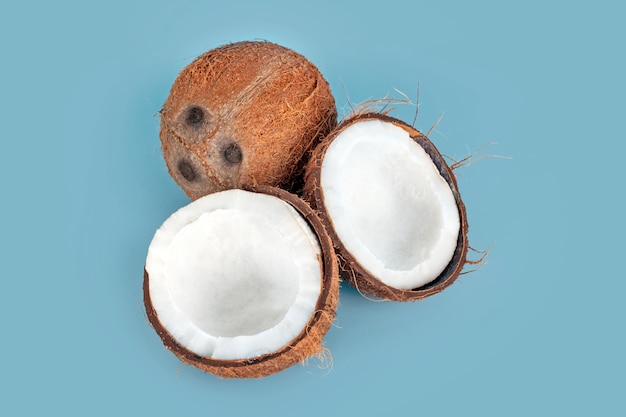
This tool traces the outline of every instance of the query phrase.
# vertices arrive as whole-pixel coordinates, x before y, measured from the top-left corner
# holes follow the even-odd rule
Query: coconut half
[[[167,219],[155,234],[148,250],[144,276],[144,299],[148,318],[166,346],[184,362],[222,377],[262,377],[279,371],[322,351],[322,339],[334,319],[338,296],[338,270],[332,244],[320,220],[306,203],[294,195],[275,188],[266,187],[253,190],[233,189],[212,194],[199,199],[182,208]]]
[[[441,291],[452,283],[459,275],[465,263],[468,245],[466,212],[453,173],[433,144],[416,129],[397,119],[379,114],[361,114],[346,120],[315,150],[307,168],[304,196],[319,212],[333,241],[345,279],[363,292],[385,299],[403,301],[420,299]]]

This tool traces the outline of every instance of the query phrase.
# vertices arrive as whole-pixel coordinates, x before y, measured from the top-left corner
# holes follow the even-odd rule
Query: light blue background
[[[626,73],[624,11],[617,1],[458,1],[170,2],[113,0],[106,2],[4,2],[0,9],[1,214],[1,274],[0,415],[301,415],[412,415],[551,416],[626,415],[625,255],[624,186]],[[189,201],[168,175],[160,151],[157,114],[177,73],[200,53],[227,42],[264,38],[297,50],[317,65],[331,84],[341,115],[352,104],[402,91],[414,98],[420,84],[418,128],[425,132],[443,115],[431,138],[444,154],[461,159],[489,142],[498,142],[481,152],[512,158],[484,158],[456,171],[469,216],[471,246],[481,250],[492,246],[486,266],[465,276],[446,291],[419,303],[371,303],[344,285],[336,322],[325,340],[334,357],[333,369],[320,369],[315,361],[260,380],[221,380],[180,363],[162,344],[145,319],[141,291],[143,262],[150,239],[165,218]],[[393,114],[411,123],[416,108],[402,105]]]

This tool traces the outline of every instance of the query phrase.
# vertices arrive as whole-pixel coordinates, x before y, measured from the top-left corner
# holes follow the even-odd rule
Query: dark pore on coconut
[[[195,126],[202,122],[204,118],[204,114],[203,110],[199,107],[197,106],[196,106],[189,108],[186,119],[187,124],[192,125],[190,126]]]
[[[236,143],[232,142],[224,147],[222,153],[224,160],[229,164],[233,165],[241,163],[242,159],[242,152],[240,146]]]
[[[180,173],[183,177],[186,180],[190,182],[194,181],[196,178],[196,174],[193,168],[189,162],[184,160],[181,160],[178,165],[178,169]]]

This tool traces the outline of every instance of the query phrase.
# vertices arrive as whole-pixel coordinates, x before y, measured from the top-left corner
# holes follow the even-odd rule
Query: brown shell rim
[[[396,118],[384,114],[374,113],[366,113],[353,116],[342,122],[314,151],[306,171],[305,184],[303,198],[315,208],[325,225],[335,247],[343,277],[360,292],[386,300],[401,301],[412,301],[424,298],[440,292],[452,284],[459,276],[466,262],[466,258],[469,245],[467,236],[468,228],[466,209],[459,192],[457,182],[453,172],[435,146],[428,138],[412,126]],[[379,120],[393,124],[407,131],[412,139],[425,150],[452,191],[458,208],[461,225],[456,247],[451,261],[441,274],[431,282],[420,287],[409,290],[404,290],[389,286],[370,274],[348,251],[340,240],[328,215],[321,186],[321,165],[328,147],[337,136],[350,125],[367,120]]]
[[[332,242],[320,219],[309,205],[297,196],[278,188],[269,186],[259,186],[257,187],[246,187],[245,190],[277,197],[288,203],[301,214],[311,226],[318,238],[322,252],[322,288],[313,315],[299,335],[288,344],[276,352],[245,360],[219,360],[203,357],[190,351],[177,342],[161,323],[151,301],[149,290],[149,275],[144,266],[143,292],[145,308],[149,322],[158,334],[166,348],[173,352],[184,363],[192,365],[204,371],[226,378],[244,378],[263,377],[281,371],[322,351],[322,339],[330,327],[336,315],[336,308],[338,303],[339,281],[337,259],[332,246]]]

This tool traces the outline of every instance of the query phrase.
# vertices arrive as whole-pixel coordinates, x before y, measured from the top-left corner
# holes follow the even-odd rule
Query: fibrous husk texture
[[[452,171],[433,143],[415,128],[395,118],[380,113],[364,113],[354,115],[341,123],[314,151],[306,169],[303,198],[311,204],[318,212],[333,242],[337,254],[342,277],[361,292],[386,300],[401,301],[411,301],[421,299],[442,291],[453,283],[460,274],[466,262],[467,251],[469,246],[467,237],[468,225],[465,206],[459,193],[456,179]],[[461,225],[456,248],[451,261],[445,269],[436,279],[421,287],[408,290],[397,289],[386,284],[370,274],[346,249],[334,230],[332,219],[328,216],[324,203],[324,191],[321,186],[321,168],[324,157],[328,148],[334,139],[345,129],[352,124],[373,119],[392,123],[408,132],[411,138],[425,150],[452,191],[458,208]]]
[[[246,186],[269,185],[296,191],[307,158],[314,146],[336,126],[337,114],[334,100],[329,85],[316,67],[303,56],[287,48],[268,42],[240,42],[222,46],[203,54],[180,72],[161,111],[161,139],[163,152],[169,172],[190,198],[195,199],[215,191]]]
[[[339,281],[337,259],[332,246],[332,242],[320,219],[307,203],[296,196],[278,188],[262,186],[260,187],[246,187],[249,191],[260,192],[278,197],[290,204],[307,220],[318,238],[322,252],[322,287],[320,296],[317,302],[315,312],[299,335],[287,345],[273,353],[246,360],[218,360],[202,357],[191,352],[182,346],[171,336],[160,322],[151,302],[149,290],[149,274],[144,270],[143,288],[145,305],[148,319],[161,338],[165,346],[183,362],[194,366],[202,370],[224,378],[256,378],[271,375],[313,356],[325,357],[326,351],[322,344],[322,340],[335,318],[339,294]]]

